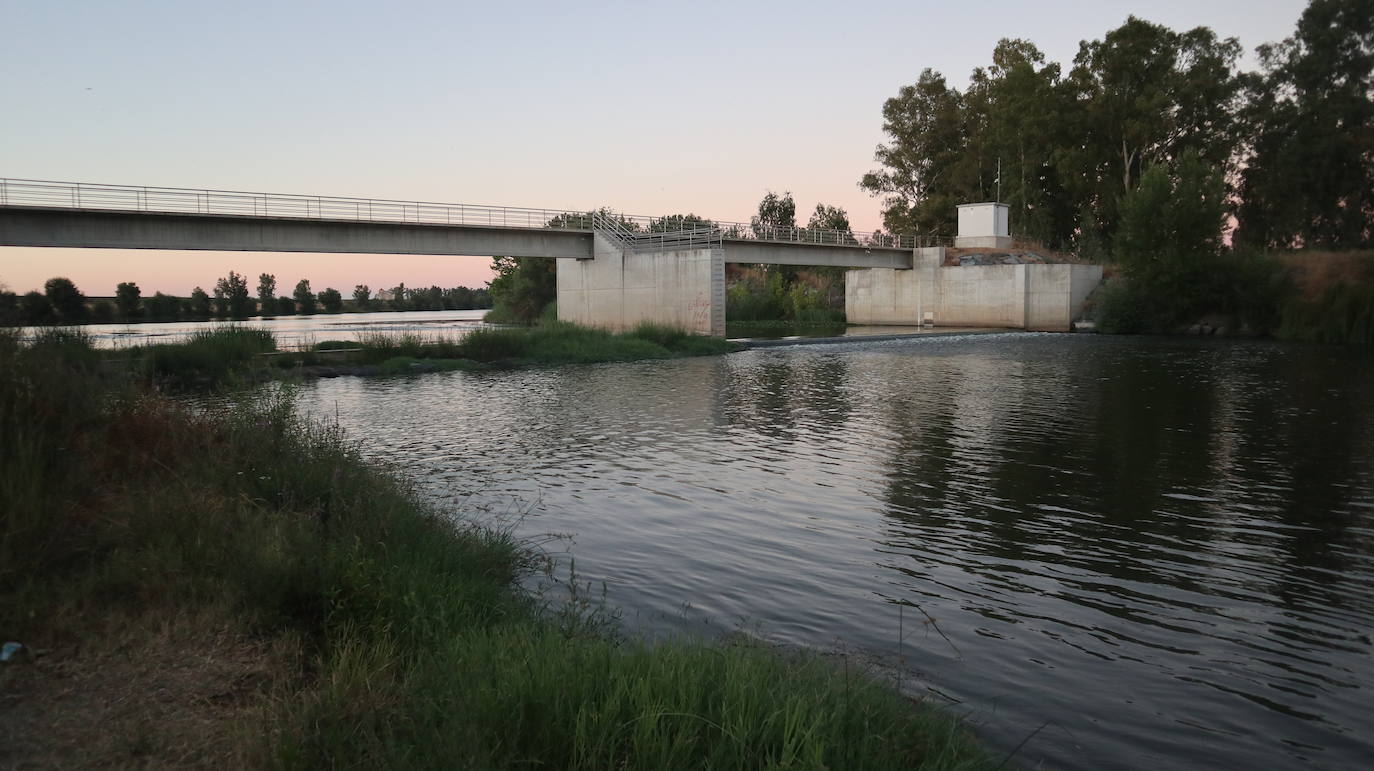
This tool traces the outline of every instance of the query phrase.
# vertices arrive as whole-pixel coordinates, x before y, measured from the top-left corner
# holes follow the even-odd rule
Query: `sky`
[[[1291,35],[1304,0],[1209,0],[981,2],[729,2],[521,3],[297,1],[0,0],[0,177],[586,210],[601,206],[636,214],[694,213],[719,220],[747,221],[766,191],[791,191],[803,223],[818,202],[845,208],[856,231],[880,227],[880,201],[856,187],[883,139],[881,105],[928,66],[962,89],[1001,37],[1025,37],[1067,70],[1081,40],[1097,39],[1133,14],[1178,30],[1202,25],[1242,42],[1244,70],[1257,68],[1254,47]],[[119,281],[135,281],[144,291],[183,295],[233,270],[251,277],[270,272],[287,288],[301,278],[349,293],[353,286],[482,286],[491,276],[486,258],[0,248],[0,282],[21,293],[63,274],[91,296],[110,296]]]

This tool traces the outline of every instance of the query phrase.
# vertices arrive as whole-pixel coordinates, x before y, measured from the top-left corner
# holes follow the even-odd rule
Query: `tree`
[[[757,215],[751,218],[751,228],[756,238],[767,239],[788,238],[795,227],[795,203],[790,192],[785,192],[781,197],[769,190],[760,202]]]
[[[63,277],[54,277],[45,282],[44,293],[58,321],[65,324],[87,321],[88,315],[85,296],[74,284],[71,280]]]
[[[990,67],[975,69],[963,98],[963,115],[969,141],[951,179],[962,202],[997,201],[1008,204],[1014,230],[1021,237],[1037,240],[1053,248],[1064,248],[1074,239],[1078,206],[1061,180],[1074,175],[1074,169],[1061,169],[1056,157],[1062,150],[1075,146],[1072,129],[1073,99],[1062,81],[1059,63],[1046,63],[1044,55],[1030,40],[1001,39],[994,48]]]
[[[1206,164],[1227,170],[1235,153],[1241,79],[1234,70],[1240,44],[1201,27],[1181,33],[1132,17],[1097,41],[1083,41],[1068,79],[1029,41],[1003,39],[995,46],[990,67],[975,69],[965,92],[950,87],[940,73],[928,69],[883,105],[884,129],[888,139],[874,154],[882,167],[863,176],[860,187],[883,199],[883,223],[888,232],[952,234],[957,204],[998,199],[1010,204],[1013,230],[1057,248],[1109,236],[1116,230],[1119,200],[1135,188],[1143,168],[1160,163],[1173,164],[1186,150],[1196,151]],[[1094,233],[1085,233],[1084,223],[1096,224]]]
[[[231,270],[226,277],[220,278],[217,282],[214,292],[216,311],[216,316],[243,319],[251,315],[253,309],[246,278]]]
[[[296,312],[296,302],[292,297],[286,296],[279,296],[276,302],[276,310],[279,315],[294,315]]]
[[[166,321],[175,320],[178,314],[180,304],[177,298],[169,296],[161,292],[156,292],[154,296],[147,301],[147,314],[152,321]]]
[[[127,321],[134,321],[142,316],[141,297],[141,291],[137,284],[132,282],[122,282],[117,285],[115,301],[120,319]]]
[[[369,309],[371,300],[371,289],[366,285],[360,284],[355,286],[352,295],[357,310],[364,311]]]
[[[713,221],[691,213],[669,215],[652,219],[646,231],[654,233],[676,232],[693,230],[714,229],[718,225]]]
[[[274,274],[260,273],[257,291],[260,314],[266,316],[276,314],[276,280]]]
[[[193,289],[187,305],[187,314],[190,318],[201,320],[208,319],[211,315],[211,297],[200,287],[198,286]]]
[[[316,299],[311,290],[309,279],[301,279],[296,285],[293,294],[298,313],[305,315],[309,315],[314,313],[316,309]]]
[[[884,228],[896,234],[949,233],[953,229],[956,204],[964,202],[955,187],[955,170],[964,154],[966,139],[961,93],[947,85],[943,75],[927,67],[915,84],[901,87],[897,96],[886,100],[883,107],[883,129],[889,141],[877,147],[875,158],[884,168],[866,173],[859,184],[871,194],[884,196],[882,208]]]
[[[1374,0],[1312,0],[1300,18],[1294,35],[1279,44],[1259,47],[1264,73],[1250,79],[1246,118],[1247,152],[1241,176],[1236,241],[1259,247],[1366,247],[1374,244]]]
[[[1200,309],[1208,300],[1208,287],[1204,273],[1220,252],[1227,204],[1225,184],[1221,170],[1209,166],[1195,151],[1187,151],[1173,169],[1162,163],[1147,167],[1136,189],[1122,199],[1120,228],[1114,242],[1114,254],[1129,279],[1141,291],[1155,299],[1161,319],[1166,325]]]
[[[116,308],[114,304],[107,300],[100,300],[93,303],[90,310],[90,319],[95,323],[109,323],[113,321],[116,315]]]
[[[1237,117],[1242,81],[1233,68],[1241,48],[1234,38],[1218,39],[1213,31],[1202,26],[1182,33],[1131,16],[1122,26],[1108,32],[1101,40],[1081,43],[1068,83],[1076,109],[1067,117],[1076,122],[1081,141],[1060,151],[1060,165],[1080,173],[1064,175],[1071,181],[1081,209],[1091,208],[1109,238],[1117,223],[1119,202],[1136,187],[1144,168],[1173,162],[1190,149],[1209,166],[1226,169],[1232,160],[1238,137]]]
[[[22,322],[19,307],[19,298],[17,294],[0,284],[0,325],[14,325]]]
[[[556,299],[556,269],[555,260],[544,258],[519,258],[502,256],[493,258],[493,268],[497,275],[488,285],[493,302],[493,312],[487,317],[494,321],[510,323],[532,323],[539,319],[546,307]]]
[[[57,322],[57,315],[48,296],[35,290],[27,293],[19,299],[19,314],[23,324],[33,326],[51,324]]]
[[[327,288],[320,292],[318,297],[320,304],[326,313],[339,313],[342,309],[342,298],[341,294],[338,290],[331,288]]]
[[[852,230],[846,211],[841,208],[818,203],[807,224],[807,229],[817,229],[847,231]]]

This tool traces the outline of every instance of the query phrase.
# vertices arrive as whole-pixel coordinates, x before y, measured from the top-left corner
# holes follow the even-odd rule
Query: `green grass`
[[[139,367],[144,375],[156,381],[182,387],[222,382],[253,364],[260,354],[277,350],[275,338],[270,331],[246,326],[229,325],[202,330],[198,330],[183,342],[155,344],[127,349],[121,353],[139,360]]]
[[[179,643],[177,662],[194,667],[230,627],[250,641],[296,641],[297,657],[262,675],[273,685],[251,693],[253,710],[204,713],[175,755],[158,758],[160,721],[145,720],[150,737],[138,743],[139,756],[105,758],[115,765],[168,763],[198,752],[197,732],[221,734],[226,714],[249,722],[237,735],[259,739],[203,744],[245,748],[250,764],[269,767],[670,769],[675,768],[984,768],[989,761],[954,718],[901,697],[878,679],[819,656],[740,641],[711,644],[686,639],[657,644],[622,638],[582,605],[548,606],[517,590],[515,580],[542,563],[510,537],[433,510],[393,473],[369,465],[338,430],[300,419],[286,390],[277,386],[219,407],[194,410],[96,371],[97,356],[79,339],[54,335],[29,346],[0,334],[0,453],[0,630],[34,648],[64,648],[70,672],[102,667],[111,629],[160,628],[210,607],[224,616]],[[137,660],[150,649],[121,630],[119,661]],[[131,679],[125,708],[136,712],[155,702]],[[94,718],[83,723],[93,738],[113,729]],[[16,707],[42,710],[42,697]]]
[[[360,344],[366,349],[365,360],[379,363],[395,357],[464,359],[489,364],[528,366],[626,361],[720,354],[736,350],[736,346],[721,339],[695,335],[671,326],[644,323],[627,332],[618,334],[569,323],[552,321],[528,328],[479,328],[458,339],[426,338],[416,334],[388,335],[380,333],[360,337]]]

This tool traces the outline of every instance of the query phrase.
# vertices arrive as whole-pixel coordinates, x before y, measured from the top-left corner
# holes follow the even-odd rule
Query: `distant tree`
[[[85,296],[74,284],[71,280],[61,277],[54,277],[45,282],[44,292],[57,318],[62,324],[79,323],[87,320],[88,314]]]
[[[260,313],[265,316],[274,315],[276,311],[276,280],[274,274],[260,273],[257,292]]]
[[[21,319],[19,309],[19,298],[17,294],[5,288],[0,288],[0,325],[14,325],[20,323]]]
[[[366,285],[360,284],[355,286],[352,295],[355,306],[359,311],[365,311],[369,309],[371,301],[371,289]]]
[[[57,322],[57,315],[48,296],[35,290],[27,293],[19,299],[19,313],[23,324],[31,326],[50,324]]]
[[[141,290],[135,282],[122,282],[117,285],[115,301],[120,319],[126,321],[134,321],[142,317],[143,313],[141,298]]]
[[[1236,241],[1263,248],[1314,247],[1353,248],[1374,246],[1374,0],[1312,0],[1298,21],[1296,34],[1279,44],[1259,47],[1264,73],[1251,79],[1245,116],[1249,149],[1241,175]]]
[[[246,278],[231,270],[228,275],[217,280],[213,293],[214,315],[218,318],[233,318],[238,319],[247,318],[252,309]]]
[[[327,288],[319,293],[318,298],[320,304],[326,313],[339,313],[342,309],[342,298],[341,294],[338,290],[331,288]]]
[[[279,296],[276,301],[276,312],[280,315],[296,315],[296,302],[292,297],[286,296]]]
[[[297,308],[298,313],[302,315],[309,315],[315,313],[316,307],[316,298],[311,289],[309,279],[301,279],[296,285],[293,294]]]
[[[829,242],[853,244],[859,243],[852,233],[852,228],[845,209],[818,203],[807,224],[807,229],[819,231],[814,236],[825,239]]]
[[[187,316],[193,319],[202,320],[210,318],[212,312],[211,299],[209,295],[201,287],[197,286],[193,290],[186,306]]]
[[[404,311],[408,309],[407,301],[408,291],[403,283],[401,283],[391,289],[392,297],[387,303],[391,310],[396,311]]]
[[[147,301],[146,306],[147,315],[154,321],[168,321],[177,319],[180,306],[178,299],[157,291],[154,296]]]
[[[114,304],[107,300],[100,300],[93,303],[90,310],[90,320],[96,323],[110,323],[115,319],[116,313],[116,308]]]
[[[781,196],[769,191],[760,202],[757,215],[751,218],[751,227],[756,237],[765,239],[781,237],[783,233],[796,227],[795,216],[795,203],[790,192],[786,192]]]
[[[661,217],[652,220],[647,228],[648,232],[672,232],[716,228],[716,222],[690,213],[688,214],[678,214]]]

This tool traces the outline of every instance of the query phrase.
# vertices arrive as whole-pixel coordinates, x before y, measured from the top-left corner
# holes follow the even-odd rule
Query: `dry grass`
[[[1338,285],[1359,283],[1374,273],[1374,250],[1363,250],[1335,252],[1331,251],[1299,250],[1278,255],[1280,262],[1289,269],[1300,297],[1305,301],[1314,302],[1321,300],[1331,288]]]
[[[0,670],[0,768],[98,767],[213,768],[260,766],[264,762],[262,737],[273,695],[299,679],[304,650],[294,634],[267,638],[250,634],[228,609],[212,607],[192,611],[148,608],[135,617],[123,612],[57,616],[32,640],[36,652]],[[57,648],[43,649],[44,640],[58,641]]]

